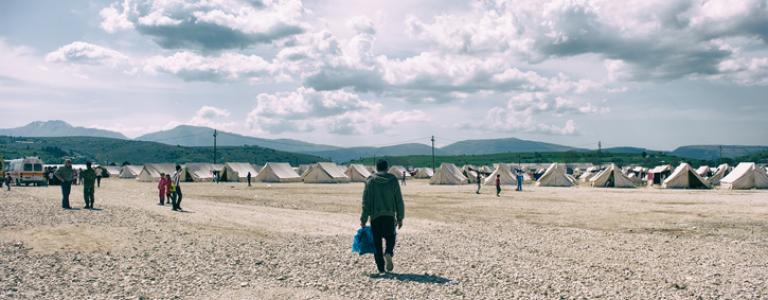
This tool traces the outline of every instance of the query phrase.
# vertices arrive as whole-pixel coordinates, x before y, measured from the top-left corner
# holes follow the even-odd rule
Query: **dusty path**
[[[765,254],[768,247],[768,192],[617,190],[528,188],[525,193],[508,193],[500,199],[490,195],[474,196],[472,187],[436,187],[413,181],[405,188],[408,216],[396,254],[398,276],[374,280],[365,275],[373,270],[372,257],[350,254],[351,237],[357,226],[360,185],[258,185],[250,189],[242,184],[186,184],[184,214],[157,205],[153,185],[126,180],[108,180],[97,192],[97,211],[60,211],[57,188],[19,188],[0,196],[0,298],[19,299],[105,298],[274,299],[355,299],[364,298],[433,299],[565,298],[594,297],[623,298],[761,298],[768,295],[768,259]],[[82,206],[75,188],[74,207]]]

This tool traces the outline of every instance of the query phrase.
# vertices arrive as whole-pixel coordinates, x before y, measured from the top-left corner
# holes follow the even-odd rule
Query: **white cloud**
[[[174,75],[188,81],[210,81],[233,80],[242,80],[259,81],[272,73],[272,65],[259,56],[255,55],[246,55],[228,52],[217,56],[204,56],[194,53],[186,51],[182,51],[166,57],[160,56],[152,57],[145,62],[144,71],[150,73],[162,72]]]
[[[303,32],[307,25],[303,23],[304,9],[300,0],[278,0],[257,2],[240,0],[194,1],[170,1],[124,0],[100,10],[102,20],[101,27],[109,33],[121,30],[134,29],[144,35],[152,37],[157,44],[164,48],[179,49],[218,50],[244,48],[257,44],[274,42]]]
[[[115,50],[108,48],[84,42],[78,41],[61,47],[47,54],[45,58],[47,62],[61,62],[85,64],[98,64],[115,65],[123,62],[127,60],[127,56]]]
[[[202,106],[196,113],[194,117],[187,123],[191,125],[200,126],[210,127],[219,129],[228,128],[233,128],[235,125],[235,123],[228,120],[230,116],[230,112],[225,109],[220,108],[212,106]]]

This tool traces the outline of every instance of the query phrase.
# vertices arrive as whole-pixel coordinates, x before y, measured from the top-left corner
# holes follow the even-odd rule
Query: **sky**
[[[185,124],[203,126],[263,138],[286,138],[343,146],[384,146],[408,141],[428,143],[428,136],[436,136],[438,146],[460,140],[514,137],[586,148],[628,146],[665,150],[692,144],[768,145],[768,0],[676,0],[466,1],[444,0],[405,1],[275,0],[111,0],[0,0],[0,128],[18,127],[37,120],[64,120],[74,125],[115,130],[132,137]]]

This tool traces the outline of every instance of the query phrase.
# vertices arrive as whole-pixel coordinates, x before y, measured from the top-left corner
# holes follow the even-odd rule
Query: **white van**
[[[7,169],[7,173],[11,175],[12,180],[17,185],[28,185],[33,184],[38,186],[43,185],[47,185],[47,180],[45,177],[43,165],[44,165],[43,161],[37,157],[27,157],[27,158],[11,160]]]

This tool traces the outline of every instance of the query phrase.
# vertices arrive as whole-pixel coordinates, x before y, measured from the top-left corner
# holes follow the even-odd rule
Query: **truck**
[[[6,168],[6,174],[10,174],[12,182],[14,182],[17,186],[24,185],[28,186],[31,184],[38,186],[47,185],[47,180],[45,176],[43,165],[44,165],[43,161],[37,157],[25,157],[27,158],[16,159],[8,161]]]

